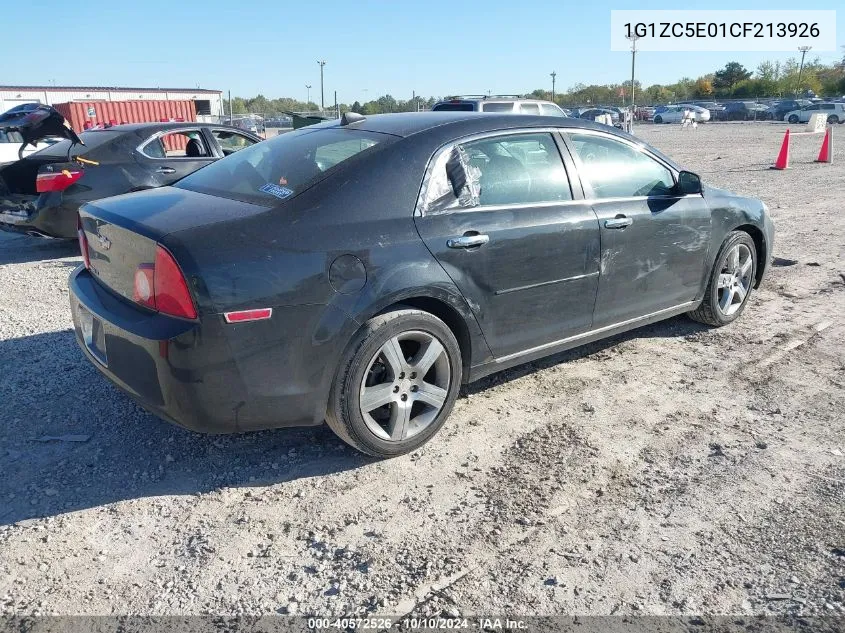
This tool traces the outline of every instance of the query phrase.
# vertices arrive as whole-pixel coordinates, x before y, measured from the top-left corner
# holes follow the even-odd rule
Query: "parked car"
[[[635,115],[637,120],[646,121],[651,121],[653,118],[656,111],[656,107],[646,106],[641,106],[636,109]]]
[[[769,105],[767,109],[764,113],[764,119],[779,121],[783,120],[785,115],[794,110],[799,110],[803,107],[811,104],[810,100],[802,99],[799,100],[789,99],[787,100],[777,101]]]
[[[743,101],[741,102],[730,102],[725,104],[725,108],[719,115],[719,120],[728,121],[737,121],[760,120],[765,118],[766,107],[765,105],[749,101]]]
[[[566,117],[567,115],[561,107],[550,101],[509,96],[455,96],[439,102],[430,109],[435,112],[458,111],[466,111],[523,114]]]
[[[20,133],[12,130],[5,131],[0,128],[0,165],[5,163],[14,162],[35,152],[45,148],[51,144],[47,139],[38,142],[34,145],[25,144]]]
[[[447,420],[462,383],[683,312],[714,327],[737,320],[767,270],[775,232],[763,202],[701,185],[700,178],[636,138],[593,122],[571,118],[438,112],[363,116],[354,114],[275,137],[216,162],[171,186],[92,202],[80,209],[80,241],[85,263],[69,276],[70,300],[77,341],[88,359],[108,378],[154,414],[201,432],[232,432],[327,422],[341,439],[365,453],[385,457],[411,452],[429,440]]]
[[[604,108],[590,108],[580,112],[578,116],[579,118],[588,120],[595,121],[596,117],[603,115],[610,115],[613,127],[620,127],[621,125],[620,120],[622,120],[618,111]]]
[[[77,235],[77,211],[83,202],[128,192],[168,185],[204,166],[238,150],[261,141],[258,136],[224,125],[190,123],[149,123],[118,125],[102,129],[85,131],[78,135],[65,127],[67,138],[20,160],[0,167],[0,230],[23,233],[36,236],[74,239]],[[58,131],[41,121],[20,128],[26,139],[33,140]]]
[[[706,109],[710,112],[710,120],[717,121],[719,117],[719,113],[725,110],[725,106],[719,103],[711,101],[696,101],[692,104]]]
[[[845,123],[845,103],[826,103],[815,103],[803,107],[797,110],[790,111],[783,116],[783,120],[793,124],[798,123],[807,123],[814,113],[821,112],[827,115],[827,122],[831,124]]]
[[[668,106],[658,114],[657,112],[653,118],[653,122],[658,124],[663,123],[678,123],[682,121],[685,112],[689,111],[693,113],[695,121],[699,123],[710,121],[710,113],[708,109],[690,104],[678,104],[676,105]]]

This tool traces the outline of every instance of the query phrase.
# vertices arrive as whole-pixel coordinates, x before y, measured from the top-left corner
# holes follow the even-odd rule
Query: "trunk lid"
[[[138,268],[155,262],[157,243],[161,243],[168,234],[210,224],[239,219],[268,211],[266,207],[212,196],[183,189],[165,187],[156,189],[121,195],[85,204],[80,208],[80,220],[88,241],[91,272],[105,285],[122,296],[133,301],[134,281]]]
[[[23,139],[21,151],[28,145],[36,145],[38,141],[48,138],[62,138],[67,139],[76,144],[82,144],[82,142],[73,130],[66,125],[64,118],[60,113],[50,106],[38,104],[22,104],[0,115],[0,130],[7,132],[19,132]]]

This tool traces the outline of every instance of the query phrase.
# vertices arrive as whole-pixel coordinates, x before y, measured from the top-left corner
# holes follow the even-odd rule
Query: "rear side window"
[[[426,213],[438,213],[454,209],[501,205],[549,203],[571,200],[572,195],[568,178],[557,147],[550,133],[535,133],[492,137],[462,144],[456,147],[457,152],[446,151],[439,155],[424,182],[421,201],[421,210]],[[456,154],[460,155],[467,178],[474,185],[472,195],[456,197],[453,185],[448,176],[449,164]]]
[[[303,128],[242,149],[180,180],[177,187],[217,196],[272,206],[303,191],[326,172],[364,152],[393,142],[397,137],[368,131],[331,128]]]
[[[497,102],[491,103],[484,103],[482,106],[482,112],[512,112],[514,108],[513,103]]]
[[[432,109],[432,111],[474,111],[474,107],[472,103],[467,103],[444,103],[435,105]]]
[[[520,103],[520,113],[525,114],[539,114],[539,105],[535,103]]]
[[[141,151],[146,157],[157,159],[190,158],[208,158],[212,155],[202,134],[199,130],[180,130],[153,137],[143,145]]]

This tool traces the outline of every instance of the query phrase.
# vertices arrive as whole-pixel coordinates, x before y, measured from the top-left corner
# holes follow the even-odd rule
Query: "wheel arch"
[[[754,242],[757,253],[757,258],[758,264],[755,274],[754,289],[758,288],[761,283],[765,268],[760,262],[766,262],[768,257],[768,247],[765,236],[762,230],[753,224],[743,224],[733,229],[735,231],[741,231],[747,233],[751,237]]]
[[[396,299],[370,316],[375,316],[404,307],[410,307],[430,313],[443,321],[455,336],[458,342],[462,359],[462,378],[465,383],[469,375],[473,357],[478,355],[473,353],[474,339],[466,317],[453,306],[443,299],[429,295],[420,294]]]

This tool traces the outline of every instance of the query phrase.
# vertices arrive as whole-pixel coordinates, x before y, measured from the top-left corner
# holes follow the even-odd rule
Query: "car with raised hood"
[[[364,116],[352,113],[258,143],[165,187],[84,204],[79,213],[79,239],[85,262],[70,275],[70,302],[77,341],[87,358],[108,378],[154,414],[200,432],[237,432],[327,422],[340,438],[365,453],[386,457],[407,453],[427,442],[445,422],[464,382],[682,313],[714,327],[738,319],[767,271],[775,232],[763,202],[702,185],[700,178],[633,136],[587,120],[453,112]]]
[[[168,123],[141,123],[118,125],[76,133],[65,124],[61,114],[48,106],[40,106],[12,121],[0,122],[0,128],[18,133],[28,145],[44,138],[62,138],[58,142],[14,162],[0,166],[0,230],[42,237],[73,239],[77,237],[77,211],[83,203],[100,198],[167,185],[231,153],[260,141],[260,137],[242,130],[220,125],[192,122]]]

